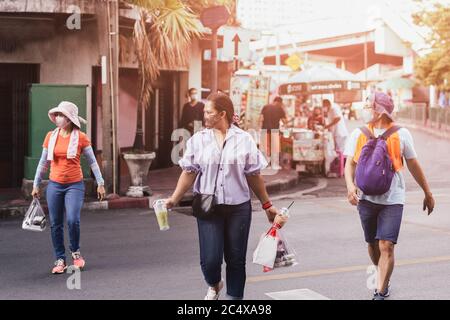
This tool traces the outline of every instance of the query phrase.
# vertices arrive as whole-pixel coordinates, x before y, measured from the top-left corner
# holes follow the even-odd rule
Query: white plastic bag
[[[24,218],[22,225],[22,229],[27,230],[34,231],[38,231],[40,232],[45,230],[47,225],[46,218],[45,214],[42,208],[38,199],[34,198],[27,211]]]
[[[266,268],[272,269],[274,266],[277,250],[278,239],[276,234],[277,230],[275,227],[271,227],[271,228],[267,233],[263,234],[253,255],[253,263],[261,265]]]

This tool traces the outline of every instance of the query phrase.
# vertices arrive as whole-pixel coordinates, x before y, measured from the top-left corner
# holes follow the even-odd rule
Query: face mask
[[[205,126],[209,128],[213,128],[221,121],[221,117],[220,114],[216,114],[214,115],[209,117],[205,122]]]
[[[371,110],[369,109],[362,109],[361,117],[365,124],[366,124],[370,123],[373,119],[373,115]]]
[[[192,101],[196,101],[198,97],[198,95],[196,94],[191,95],[190,97]]]
[[[63,116],[58,115],[58,116],[55,117],[55,122],[57,127],[62,129],[66,127],[68,124],[69,123],[68,119]]]

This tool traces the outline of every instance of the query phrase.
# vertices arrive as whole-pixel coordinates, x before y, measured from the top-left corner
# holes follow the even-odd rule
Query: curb
[[[98,211],[103,211],[111,209],[135,209],[139,208],[143,209],[147,208],[152,210],[152,204],[155,200],[168,197],[168,194],[158,193],[153,194],[153,195],[141,198],[122,197],[118,199],[114,199],[105,201],[90,201],[84,203],[82,210],[87,210],[95,212]],[[275,193],[288,190],[297,186],[300,182],[300,178],[295,174],[285,179],[278,179],[266,184],[267,193]],[[0,207],[0,219],[24,217],[29,205],[21,205],[17,205],[6,207]],[[193,195],[189,193],[180,201],[183,205],[178,208],[174,208],[173,211],[179,211],[183,214],[183,208],[191,204]],[[44,211],[48,212],[45,204],[43,204]],[[277,199],[276,195],[272,198]]]

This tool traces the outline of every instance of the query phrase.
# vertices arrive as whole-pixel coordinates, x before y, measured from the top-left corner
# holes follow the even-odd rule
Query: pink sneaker
[[[81,257],[80,251],[76,251],[78,252],[73,252],[72,255],[73,263],[74,267],[75,267],[81,270],[85,267],[85,261],[82,256]]]
[[[58,259],[55,263],[55,265],[52,270],[52,274],[63,274],[67,268],[67,266],[64,260],[62,259]]]

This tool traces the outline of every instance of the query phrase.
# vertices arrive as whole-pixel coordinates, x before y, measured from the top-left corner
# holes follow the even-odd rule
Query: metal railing
[[[443,131],[450,132],[450,108],[446,108],[436,107],[426,108],[425,105],[415,105],[413,106],[400,108],[396,115],[399,120],[406,121],[416,125]]]

